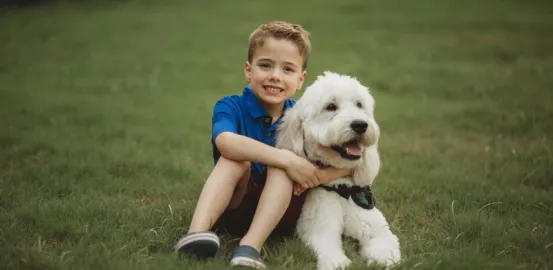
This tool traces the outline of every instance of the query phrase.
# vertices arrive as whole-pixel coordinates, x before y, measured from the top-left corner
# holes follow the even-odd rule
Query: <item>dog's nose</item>
[[[360,120],[354,120],[350,125],[350,126],[354,132],[355,131],[358,134],[362,134],[366,132],[368,125],[368,123],[364,121]]]

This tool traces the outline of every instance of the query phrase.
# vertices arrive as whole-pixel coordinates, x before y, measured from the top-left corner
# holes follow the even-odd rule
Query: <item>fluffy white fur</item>
[[[354,78],[326,71],[309,87],[297,102],[285,115],[278,131],[277,140],[277,147],[287,149],[312,161],[318,160],[333,167],[344,168],[354,168],[354,176],[337,179],[327,184],[328,186],[339,184],[366,186],[372,184],[379,171],[380,161],[377,145],[380,134],[379,127],[374,118],[374,100],[367,88]],[[314,250],[318,261],[318,269],[342,269],[349,265],[351,261],[345,254],[342,245],[342,234],[359,240],[361,247],[360,253],[369,264],[374,262],[390,266],[400,260],[400,248],[398,238],[390,231],[388,222],[380,211],[375,208],[368,210],[359,207],[351,199],[347,200],[334,193],[321,188],[315,188],[308,191],[306,199],[297,227],[297,233],[300,239]],[[361,158],[354,160],[344,158],[336,151],[331,148],[332,145],[341,145],[356,138],[362,151]],[[354,121],[364,121],[368,123],[366,132],[362,134],[355,133],[350,125]],[[328,108],[331,103],[335,105],[336,111]]]

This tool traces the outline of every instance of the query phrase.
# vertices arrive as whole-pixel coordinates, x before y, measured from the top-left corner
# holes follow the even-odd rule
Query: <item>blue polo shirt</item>
[[[249,85],[243,89],[242,95],[237,95],[227,96],[218,101],[215,105],[212,120],[212,136],[211,140],[212,144],[214,164],[216,163],[221,155],[215,143],[215,138],[223,132],[230,132],[248,137],[264,143],[271,146],[275,147],[275,133],[282,117],[277,120],[274,124],[271,124],[272,118],[265,110],[262,105],[257,99]],[[251,163],[252,174],[252,178],[264,185],[265,180],[264,177],[254,177],[254,174],[263,175],[266,169],[266,164]],[[289,99],[285,101],[284,112],[296,103],[293,99]]]

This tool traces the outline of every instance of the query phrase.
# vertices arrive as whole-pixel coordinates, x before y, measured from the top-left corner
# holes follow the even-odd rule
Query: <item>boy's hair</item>
[[[309,38],[309,33],[297,24],[293,24],[281,21],[271,21],[261,25],[251,33],[249,39],[248,60],[251,64],[256,48],[263,46],[265,39],[271,37],[278,39],[285,39],[294,43],[298,48],[303,59],[303,64],[302,69],[306,70],[308,61],[311,50],[311,44]]]

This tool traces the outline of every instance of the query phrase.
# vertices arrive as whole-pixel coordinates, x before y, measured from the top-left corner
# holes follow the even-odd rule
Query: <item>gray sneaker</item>
[[[230,263],[232,267],[233,266],[243,266],[250,267],[258,269],[265,269],[266,267],[262,261],[259,252],[251,246],[242,245],[238,247],[233,251]]]

